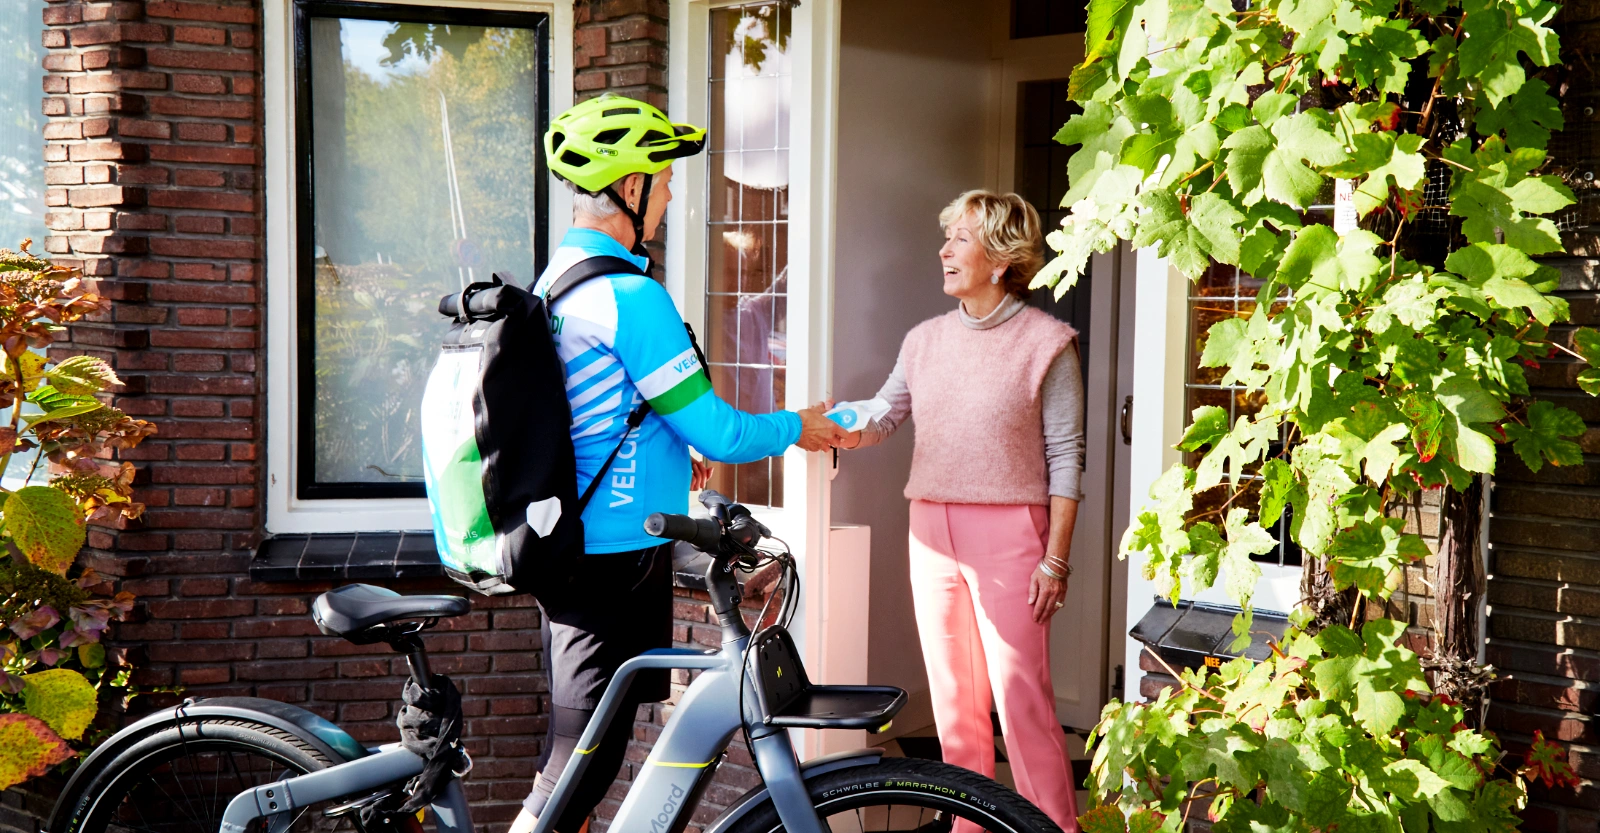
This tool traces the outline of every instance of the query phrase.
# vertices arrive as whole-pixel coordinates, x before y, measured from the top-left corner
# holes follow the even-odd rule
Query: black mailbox
[[[1240,653],[1227,650],[1234,639],[1231,628],[1234,617],[1241,608],[1184,601],[1175,606],[1163,599],[1158,599],[1130,631],[1130,636],[1148,646],[1174,669],[1216,667],[1241,655],[1258,662],[1271,656],[1271,643],[1282,639],[1288,625],[1286,616],[1275,612],[1255,610],[1251,627],[1251,641]]]

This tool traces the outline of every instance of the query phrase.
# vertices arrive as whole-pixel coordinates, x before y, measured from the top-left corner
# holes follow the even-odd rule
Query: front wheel
[[[834,833],[875,833],[897,831],[924,833],[987,831],[994,833],[1061,833],[1059,828],[1047,815],[1012,790],[982,775],[941,762],[909,758],[884,758],[877,764],[832,771],[811,778],[805,783],[824,829]],[[784,829],[769,798],[734,823],[726,833],[776,833]]]

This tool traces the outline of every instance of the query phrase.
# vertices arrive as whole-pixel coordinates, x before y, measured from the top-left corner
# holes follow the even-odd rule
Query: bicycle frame
[[[824,833],[805,786],[802,768],[786,730],[765,726],[759,696],[760,678],[743,664],[752,637],[739,611],[740,588],[726,562],[716,558],[707,573],[708,589],[723,632],[723,646],[716,652],[670,649],[653,650],[625,662],[614,676],[561,775],[533,833],[550,833],[590,760],[589,756],[618,712],[631,682],[641,670],[682,668],[703,671],[682,697],[612,823],[615,830],[663,833],[682,830],[681,817],[691,812],[717,761],[742,725],[748,728],[752,756],[787,833]],[[220,833],[244,833],[255,819],[268,819],[267,833],[279,833],[293,809],[341,798],[356,797],[409,779],[422,772],[426,761],[395,743],[367,757],[246,790],[233,798],[224,813]],[[432,806],[438,833],[473,833],[470,811],[459,781],[452,779],[440,801]],[[744,698],[740,704],[741,676]]]

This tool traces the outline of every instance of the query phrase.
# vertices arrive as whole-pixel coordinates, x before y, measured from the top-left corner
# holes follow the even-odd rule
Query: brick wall
[[[40,3],[45,30],[49,237],[42,245],[55,259],[80,265],[116,303],[112,313],[79,328],[57,352],[98,354],[111,361],[127,384],[115,399],[117,407],[158,424],[161,433],[125,456],[140,466],[138,498],[150,508],[141,522],[91,530],[89,559],[140,597],[134,621],[120,627],[116,637],[138,663],[138,685],[181,688],[186,696],[253,695],[295,703],[339,722],[365,743],[395,740],[394,707],[406,668],[387,648],[363,648],[318,634],[307,615],[309,601],[332,584],[255,582],[247,578],[251,554],[263,531],[264,354],[261,333],[264,271],[260,0],[25,0]],[[475,599],[472,614],[443,623],[426,637],[437,670],[455,677],[465,696],[467,744],[477,764],[467,786],[480,824],[502,831],[529,789],[543,741],[548,707],[536,612],[529,599]],[[580,0],[575,11],[576,95],[581,99],[614,90],[666,108],[666,1],[662,0]],[[758,780],[741,744],[728,757],[695,820],[697,829]],[[672,706],[641,707],[628,763],[599,815],[610,818]],[[684,646],[717,643],[701,596],[685,589],[676,606],[675,639]],[[1,802],[0,825],[28,826],[11,809],[48,805],[14,790]],[[402,593],[453,589],[443,582],[385,582]],[[139,710],[171,705],[177,694],[141,698]]]
[[[1491,496],[1488,660],[1498,671],[1488,725],[1519,760],[1535,730],[1569,744],[1569,757],[1583,782],[1575,789],[1552,790],[1533,784],[1530,806],[1523,814],[1523,830],[1557,833],[1594,833],[1600,824],[1600,658],[1600,474],[1600,401],[1579,392],[1574,381],[1579,367],[1559,355],[1526,372],[1534,395],[1577,411],[1590,428],[1580,441],[1586,456],[1582,466],[1545,467],[1536,475],[1502,447]],[[1600,326],[1600,194],[1594,166],[1600,155],[1600,96],[1592,56],[1599,45],[1600,2],[1581,0],[1563,5],[1554,25],[1561,36],[1564,66],[1545,74],[1561,99],[1566,128],[1550,143],[1551,165],[1573,189],[1580,203],[1560,216],[1567,254],[1546,261],[1562,271],[1559,294],[1570,302],[1573,326]],[[1566,339],[1571,328],[1562,326],[1553,335]]]

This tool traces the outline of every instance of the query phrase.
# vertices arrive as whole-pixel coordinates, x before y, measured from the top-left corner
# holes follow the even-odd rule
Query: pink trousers
[[[1067,833],[1078,833],[1075,792],[1064,734],[1057,719],[1049,661],[1049,624],[1035,624],[1027,600],[1030,578],[1043,554],[1048,535],[1047,507],[949,504],[917,500],[910,505],[910,570],[916,618],[929,681],[937,730],[945,761],[994,778],[995,750],[990,707],[996,706],[1018,792],[1039,807]],[[977,828],[963,821],[953,833],[974,833]]]

